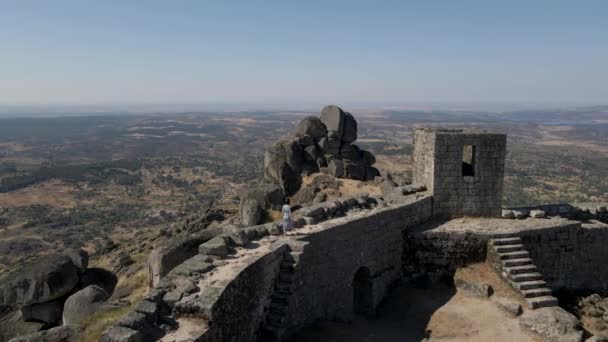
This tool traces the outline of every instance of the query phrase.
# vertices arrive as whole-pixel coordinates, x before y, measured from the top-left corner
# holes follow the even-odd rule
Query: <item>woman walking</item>
[[[286,199],[282,208],[283,218],[283,231],[285,237],[288,230],[290,230],[293,228],[293,223],[291,213],[290,203],[289,199]]]

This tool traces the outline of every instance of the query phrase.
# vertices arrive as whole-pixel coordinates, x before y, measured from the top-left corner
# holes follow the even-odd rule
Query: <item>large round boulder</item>
[[[325,125],[318,117],[312,116],[308,116],[299,122],[296,128],[296,136],[303,137],[307,135],[311,137],[316,141],[320,140],[322,138],[327,136],[327,129]]]
[[[343,134],[343,129],[345,117],[345,112],[339,107],[334,105],[330,105],[323,108],[320,116],[320,120],[326,127],[328,136],[331,138],[341,139]]]
[[[108,294],[100,287],[95,285],[91,285],[71,295],[66,301],[63,308],[63,324],[65,325],[78,324],[98,311],[109,298]]]
[[[35,263],[9,275],[5,278],[0,280],[0,306],[4,305],[14,307],[19,307],[25,305],[48,302],[61,297],[75,288],[78,283],[81,270],[73,261],[70,257],[64,254],[55,254],[44,257]]]

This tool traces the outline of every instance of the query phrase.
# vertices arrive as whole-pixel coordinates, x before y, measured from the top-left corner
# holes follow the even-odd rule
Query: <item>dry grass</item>
[[[280,211],[272,210],[267,210],[266,215],[266,222],[272,222],[277,221],[282,219],[283,217],[282,213]]]
[[[134,304],[142,300],[148,291],[147,282],[147,275],[145,270],[141,270],[131,277],[121,277],[118,282],[117,288],[122,288],[126,287],[132,289],[131,294],[126,298],[132,305],[127,306],[105,311],[99,312],[93,315],[83,322],[85,329],[83,333],[83,341],[99,341],[102,333],[117,320],[129,312],[129,311]]]
[[[382,192],[379,187],[371,184],[355,180],[345,179],[339,179],[342,183],[338,190],[342,193],[342,196],[347,197],[354,196],[358,194],[364,193],[368,193],[370,196],[375,197],[382,196]]]
[[[106,329],[114,322],[123,316],[128,313],[131,308],[130,306],[126,306],[120,308],[99,312],[93,315],[83,322],[83,324],[85,327],[82,338],[83,341],[99,341],[102,333]]]
[[[25,207],[35,205],[46,205],[58,208],[71,208],[75,206],[76,202],[72,191],[73,187],[58,180],[52,180],[22,189],[5,193],[0,193],[0,207]]]

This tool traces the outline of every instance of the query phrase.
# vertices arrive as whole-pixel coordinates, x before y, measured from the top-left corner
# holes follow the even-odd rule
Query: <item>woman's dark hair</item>
[[[290,202],[289,198],[286,198],[284,202],[284,204],[290,204]]]

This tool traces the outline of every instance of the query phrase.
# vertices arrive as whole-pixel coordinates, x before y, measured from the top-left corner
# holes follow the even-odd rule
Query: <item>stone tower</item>
[[[448,218],[467,216],[500,216],[501,210],[504,170],[504,163],[506,152],[506,135],[481,131],[467,130],[430,129],[424,128],[414,130],[413,175],[413,183],[418,184],[424,184],[433,196],[433,216]]]

